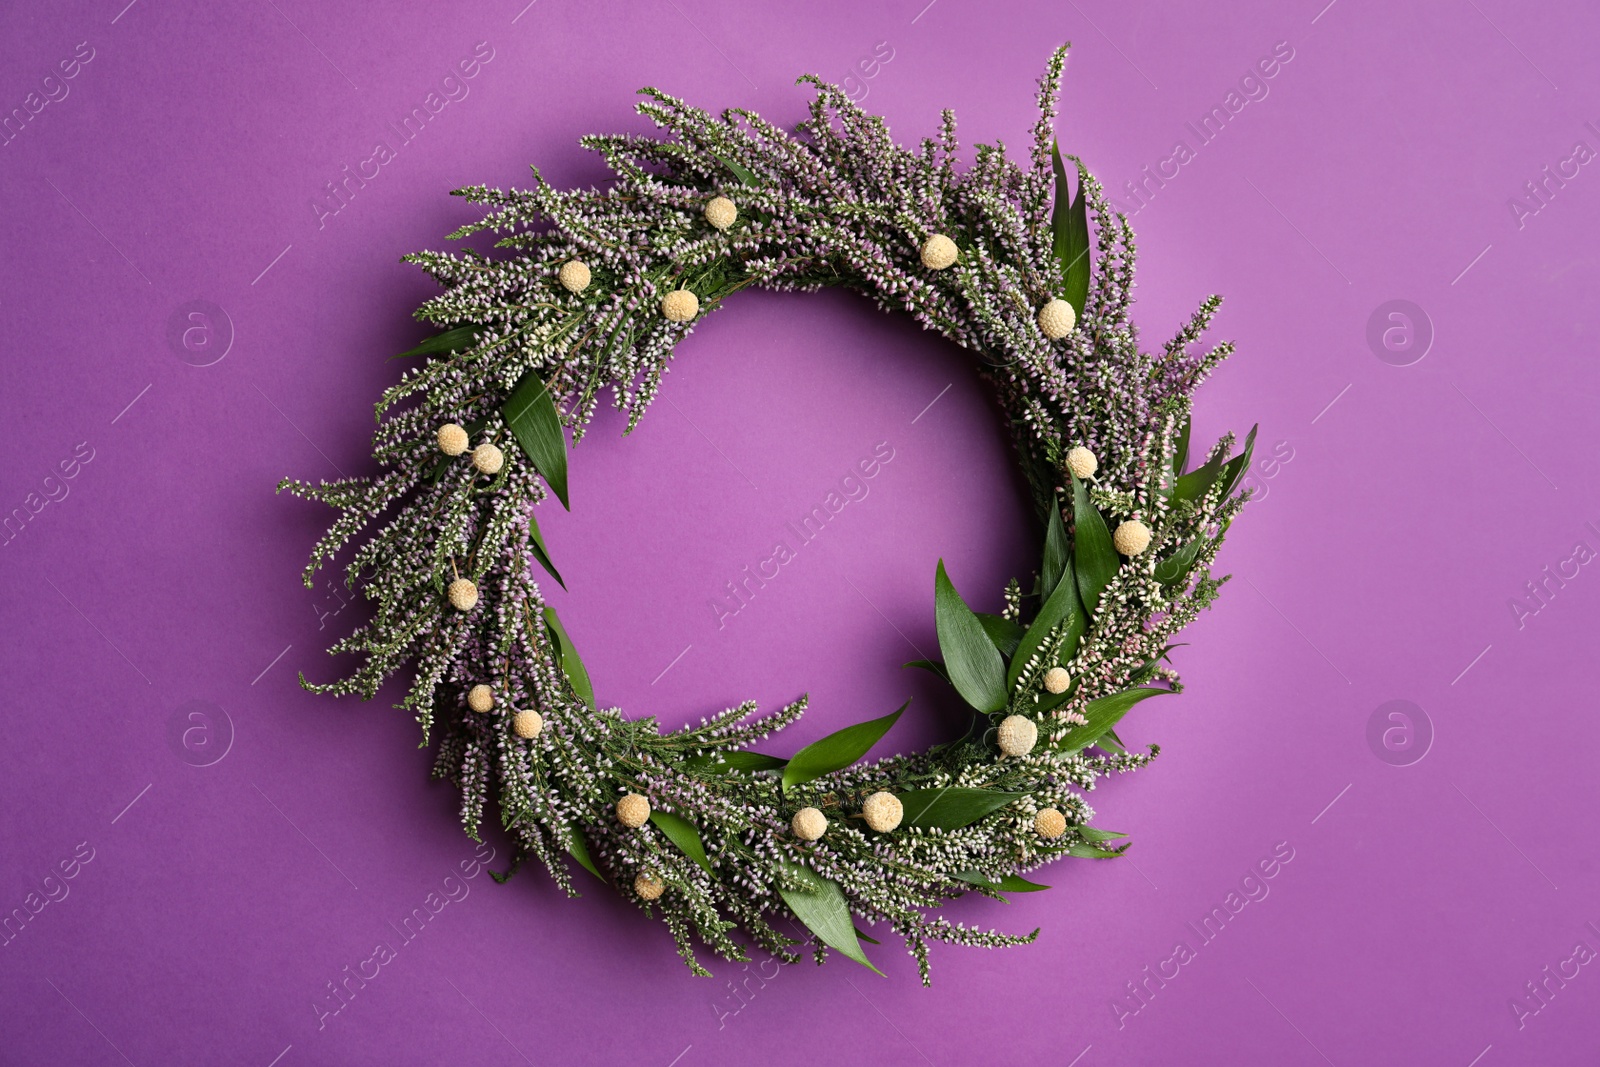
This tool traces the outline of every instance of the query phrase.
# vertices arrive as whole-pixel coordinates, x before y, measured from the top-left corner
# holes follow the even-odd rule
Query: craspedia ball
[[[1097,459],[1093,452],[1082,446],[1076,446],[1068,450],[1065,459],[1065,464],[1074,476],[1080,479],[1086,479],[1092,476],[1097,471],[1098,465]]]
[[[876,832],[890,832],[899,826],[904,815],[902,802],[895,795],[882,791],[870,795],[863,804],[862,813],[869,827]]]
[[[828,826],[828,820],[820,810],[814,807],[806,807],[801,809],[792,817],[791,828],[796,837],[806,841],[815,841],[822,837]]]
[[[1005,718],[1000,724],[997,731],[997,742],[1001,752],[1007,756],[1023,756],[1032,750],[1036,743],[1038,734],[1037,725],[1031,720],[1021,715],[1014,714]]]
[[[1074,328],[1076,321],[1076,312],[1070,303],[1061,299],[1052,299],[1041,307],[1037,316],[1037,322],[1041,331],[1048,339],[1055,340],[1067,336]]]
[[[727,197],[719,196],[709,201],[704,210],[704,217],[712,226],[720,230],[728,230],[737,219],[737,209],[735,203]]]
[[[954,264],[958,257],[958,248],[952,239],[942,234],[933,234],[922,244],[920,251],[921,262],[927,268],[936,270],[948,268]]]
[[[452,606],[458,610],[464,612],[470,611],[477,605],[479,597],[477,588],[472,581],[458,578],[450,583],[447,588],[447,597]]]
[[[642,899],[646,901],[655,901],[663,895],[665,888],[665,883],[660,879],[651,875],[641,873],[634,879],[634,891]]]
[[[575,294],[581,292],[587,288],[591,281],[591,273],[589,267],[580,260],[570,260],[563,264],[559,270],[558,277],[560,284],[570,292]]]
[[[505,460],[502,450],[492,443],[482,443],[474,449],[472,455],[472,464],[476,469],[485,474],[492,475],[496,474],[503,468]]]
[[[494,693],[489,685],[479,683],[470,689],[467,696],[468,707],[473,711],[479,713],[485,713],[491,710],[495,703]]]
[[[518,711],[513,720],[513,729],[517,736],[526,739],[534,739],[541,733],[543,725],[543,717],[539,712],[531,710]]]
[[[1043,686],[1049,693],[1058,695],[1067,691],[1071,681],[1069,671],[1059,666],[1054,666],[1045,672],[1042,679]]]
[[[619,799],[615,807],[616,817],[621,824],[629,828],[638,828],[648,820],[651,812],[651,806],[646,797],[636,793],[628,793]]]
[[[466,452],[470,442],[467,432],[462,426],[454,423],[446,423],[438,429],[436,439],[440,451],[449,456],[458,456]]]
[[[1048,839],[1056,839],[1064,834],[1067,824],[1065,816],[1058,810],[1054,808],[1046,808],[1039,811],[1035,816],[1034,827],[1039,836]]]
[[[1140,555],[1147,549],[1151,541],[1151,532],[1145,524],[1137,520],[1129,520],[1120,524],[1113,533],[1113,545],[1118,552],[1125,556],[1132,557]]]
[[[697,315],[699,308],[698,296],[689,290],[679,289],[668,293],[661,303],[662,314],[670,321],[678,322],[689,321]]]

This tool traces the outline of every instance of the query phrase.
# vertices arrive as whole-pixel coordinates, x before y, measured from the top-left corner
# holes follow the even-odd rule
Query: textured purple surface
[[[323,5],[277,0],[222,5],[75,1],[0,11],[0,112],[19,108],[0,146],[4,460],[5,747],[0,762],[0,915],[21,909],[0,946],[0,1060],[6,1064],[701,1063],[706,1062],[1468,1064],[1592,1064],[1600,1037],[1593,687],[1600,511],[1594,438],[1598,190],[1573,147],[1600,148],[1595,12],[1570,2],[1532,12],[1503,0],[1203,4],[1163,12],[1105,3],[754,6],[720,2]],[[1208,291],[1228,294],[1219,329],[1240,351],[1199,395],[1197,435],[1263,424],[1255,480],[1265,493],[1235,527],[1223,562],[1238,576],[1180,653],[1189,693],[1131,718],[1126,737],[1165,746],[1154,767],[1097,791],[1098,823],[1135,835],[1129,859],[1049,869],[1050,893],[952,907],[957,918],[1042,933],[1036,946],[1002,952],[936,948],[932,991],[890,942],[875,950],[887,981],[843,961],[686,975],[663,930],[602,889],[570,903],[534,872],[499,887],[475,869],[447,787],[427,782],[415,725],[400,711],[304,694],[294,676],[332,677],[324,649],[361,610],[296,579],[328,511],[272,494],[276,480],[365,470],[369,406],[419,332],[406,316],[431,287],[399,259],[470,217],[445,191],[470,182],[594,181],[601,170],[574,142],[582,132],[638,128],[630,94],[650,83],[709,107],[748,106],[785,122],[802,114],[801,71],[844,79],[908,141],[955,107],[965,138],[1024,143],[1034,79],[1056,40],[1075,40],[1059,132],[1131,210],[1143,245],[1141,319],[1156,345]],[[540,516],[572,592],[557,601],[606,701],[678,722],[749,696],[774,705],[809,689],[815,710],[785,748],[918,696],[898,743],[924,745],[952,720],[950,699],[896,665],[931,646],[934,559],[985,607],[1033,560],[1030,524],[989,404],[959,353],[849,297],[748,295],[688,341],[658,405],[630,440],[610,417],[574,452],[573,513]],[[709,601],[879,441],[895,457],[819,539],[720,629]],[[1369,345],[1369,318],[1395,298],[1420,306],[1433,343],[1395,352]],[[1191,130],[1279,42],[1292,54],[1207,144]],[[1209,942],[1194,929],[1275,848],[1287,861]],[[311,207],[346,166],[370,176],[335,214]],[[440,111],[405,145],[389,126],[433,93]],[[197,299],[224,310],[211,332],[180,336]],[[1389,700],[1413,702],[1411,745],[1401,720],[1368,721]],[[474,78],[444,82],[481,41]],[[355,992],[318,1024],[336,981]]]

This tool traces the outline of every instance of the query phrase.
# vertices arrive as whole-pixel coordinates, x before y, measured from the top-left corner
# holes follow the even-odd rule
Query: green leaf
[[[1092,616],[1097,606],[1100,593],[1116,574],[1121,562],[1104,519],[1093,505],[1082,482],[1069,472],[1073,487],[1075,532],[1074,565],[1077,584],[1086,613]]]
[[[1014,653],[1023,634],[1023,629],[1014,622],[1001,616],[984,613],[976,613],[980,622],[991,641],[1003,656],[1010,656]]]
[[[1078,173],[1077,198],[1071,199],[1066,170],[1058,146],[1053,143],[1052,151],[1055,180],[1055,196],[1052,215],[1053,250],[1062,272],[1061,297],[1071,304],[1078,315],[1082,314],[1090,279],[1090,252],[1084,195],[1085,173],[1081,165],[1077,165]]]
[[[862,758],[894,724],[909,704],[909,700],[899,708],[886,716],[853,725],[835,732],[803,748],[789,760],[784,770],[783,787],[787,789],[848,766]]]
[[[412,349],[389,358],[398,359],[444,352],[463,351],[473,346],[476,342],[479,333],[484,327],[470,326],[449,330],[427,339]]]
[[[543,380],[531,371],[523,375],[503,408],[503,416],[526,456],[538,472],[546,480],[564,508],[570,509],[568,497],[568,465],[565,435],[552,398]]]
[[[800,865],[780,860],[779,866],[792,880],[804,886],[804,890],[788,889],[779,884],[779,892],[795,916],[825,944],[877,973],[883,975],[867,957],[859,942],[843,892],[837,884]]]
[[[1192,416],[1186,413],[1180,428],[1173,459],[1172,468],[1174,475],[1181,475],[1187,462],[1192,425]]]
[[[711,873],[712,869],[699,832],[693,824],[677,815],[658,810],[651,810],[650,820],[682,851],[702,867],[707,873]]]
[[[1253,448],[1259,424],[1253,426],[1247,437],[1243,451],[1225,466],[1220,479],[1223,486],[1221,497],[1225,499],[1232,494],[1234,489],[1249,467],[1253,453]]]
[[[1113,729],[1108,731],[1095,740],[1095,745],[1113,754],[1126,755],[1126,749]]]
[[[857,926],[853,928],[859,940],[875,945],[881,944],[881,942],[862,931]]]
[[[1123,854],[1119,851],[1102,849],[1091,844],[1083,843],[1074,843],[1065,850],[1066,855],[1077,857],[1102,859],[1107,858],[1116,858]]]
[[[1040,595],[1047,600],[1053,593],[1070,564],[1070,546],[1058,501],[1052,500],[1041,566],[1040,583]]]
[[[1085,825],[1077,828],[1078,834],[1084,839],[1092,842],[1119,839],[1128,837],[1125,833],[1102,830]]]
[[[1084,709],[1083,714],[1087,721],[1084,725],[1076,726],[1062,738],[1057,747],[1065,751],[1076,751],[1093,744],[1108,731],[1136,704],[1151,697],[1171,694],[1173,690],[1151,687],[1145,687],[1127,690],[1091,701]]]
[[[1188,574],[1200,549],[1205,545],[1207,539],[1202,536],[1191,541],[1172,556],[1157,564],[1154,573],[1157,580],[1166,585],[1176,584]]]
[[[564,581],[551,560],[535,517],[532,508],[528,508],[527,513],[531,537],[530,548],[535,558],[546,571],[565,589]]]
[[[1067,560],[1062,577],[1019,643],[1011,661],[1007,677],[1007,690],[1014,690],[1025,665],[1048,638],[1051,631],[1065,619],[1069,622],[1058,663],[1070,660],[1085,629],[1085,613],[1080,610],[1079,596],[1071,562]]]
[[[953,873],[952,878],[1003,892],[1033,892],[1047,890],[1051,886],[1035,883],[1014,874],[1008,874],[997,882],[990,879],[978,871],[969,869]]]
[[[908,827],[953,830],[968,826],[1024,794],[975,788],[948,787],[906,791],[896,794],[903,806],[905,815],[902,825]]]
[[[683,761],[681,765],[686,769],[716,774],[776,770],[784,767],[788,761],[777,757],[753,752],[741,751],[694,757]]]
[[[571,839],[568,846],[568,851],[579,864],[603,882],[606,880],[594,862],[588,848],[587,842],[581,830],[573,827],[570,835]]]
[[[758,186],[760,183],[754,174],[746,168],[716,153],[710,153],[716,158],[743,184],[749,186]]]
[[[935,674],[948,683],[950,679],[947,669],[941,661],[927,660],[923,659],[911,661],[903,664],[903,668],[916,668],[928,671]]]
[[[980,711],[995,712],[1006,705],[1005,668],[999,651],[990,640],[981,622],[965,603],[948,578],[941,558],[936,569],[936,619],[938,639],[952,684],[967,702]]]
[[[1219,453],[1199,468],[1175,479],[1172,496],[1174,500],[1197,500],[1204,496],[1221,474],[1226,462],[1226,457]]]
[[[554,609],[548,606],[544,610],[544,617],[559,654],[561,665],[574,691],[593,712],[596,708],[592,684],[575,647],[565,631]]]

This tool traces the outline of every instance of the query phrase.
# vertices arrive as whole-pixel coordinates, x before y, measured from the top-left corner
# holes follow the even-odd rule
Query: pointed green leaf
[[[1121,562],[1104,519],[1093,505],[1082,482],[1069,472],[1074,492],[1074,570],[1079,591],[1086,613],[1092,616],[1098,604],[1100,593],[1116,574]]]
[[[784,770],[783,785],[786,789],[851,765],[864,756],[895,723],[908,705],[908,701],[899,708],[886,716],[853,725],[835,732],[803,748],[789,760]]]
[[[531,370],[520,379],[503,409],[503,416],[525,455],[549,485],[564,507],[570,510],[568,495],[568,467],[566,439],[554,402],[543,380]]]
[[[1040,595],[1047,600],[1053,593],[1070,563],[1070,544],[1062,518],[1059,502],[1053,500],[1050,511],[1040,573]]]
[[[1179,477],[1175,481],[1172,494],[1174,500],[1197,500],[1203,497],[1219,477],[1227,463],[1226,456],[1219,452],[1216,456],[1197,469]]]
[[[1030,881],[1014,874],[1008,874],[997,882],[990,879],[978,871],[969,869],[953,873],[951,878],[1003,892],[1033,892],[1046,890],[1052,887]]]
[[[683,761],[682,765],[685,769],[712,774],[749,773],[781,769],[789,762],[778,757],[747,751],[738,751],[695,757]]]
[[[779,884],[779,892],[797,918],[825,944],[877,973],[883,975],[869,960],[860,945],[843,892],[837,884],[800,865],[780,860],[781,869],[794,881],[804,886],[804,890],[788,889]]]
[[[716,153],[711,153],[743,184],[749,186],[756,186],[760,184],[754,174],[746,168]]]
[[[712,869],[699,832],[693,824],[677,815],[658,810],[652,810],[649,818],[677,847],[702,867],[707,873],[711,873]]]
[[[853,928],[859,940],[875,945],[881,944],[881,942],[862,931],[857,926]]]
[[[1076,726],[1062,738],[1057,747],[1065,751],[1080,750],[1094,743],[1115,725],[1136,703],[1154,696],[1171,694],[1173,690],[1151,687],[1143,687],[1124,691],[1091,701],[1084,709],[1083,714],[1087,721],[1084,725]]]
[[[1126,838],[1128,834],[1102,830],[1085,825],[1077,828],[1078,834],[1085,840],[1093,842]]]
[[[1070,856],[1086,858],[1116,858],[1122,855],[1121,851],[1103,849],[1091,844],[1083,843],[1074,843],[1065,850],[1066,854]]]
[[[1023,634],[1023,629],[1014,622],[1001,616],[984,613],[976,613],[980,622],[991,641],[1003,656],[1010,656],[1014,653]]]
[[[1186,412],[1180,428],[1174,454],[1172,468],[1174,475],[1182,475],[1187,461],[1192,425],[1192,416]]]
[[[1167,559],[1158,563],[1155,569],[1155,576],[1162,584],[1171,585],[1178,583],[1188,574],[1200,549],[1206,544],[1207,540],[1204,536],[1194,539]]]
[[[1249,467],[1253,453],[1253,448],[1259,424],[1253,426],[1247,437],[1244,447],[1240,455],[1231,460],[1224,470],[1220,478],[1223,488],[1220,495],[1224,500],[1231,494]]]
[[[575,647],[565,631],[554,609],[548,606],[544,610],[544,617],[559,654],[562,668],[575,692],[593,712],[596,707],[592,684]]]
[[[931,660],[915,660],[902,664],[903,668],[916,668],[928,671],[935,674],[948,683],[951,680],[943,662]]]
[[[1095,740],[1095,745],[1113,754],[1120,755],[1126,755],[1126,749],[1113,729],[1108,731]]]
[[[587,845],[587,841],[580,829],[573,827],[570,834],[571,839],[568,844],[568,851],[579,864],[603,882],[606,881],[593,860]]]
[[[966,604],[948,578],[941,558],[936,569],[936,619],[938,639],[952,684],[967,702],[980,711],[995,712],[1006,705],[1005,668],[999,651],[990,640],[981,622]]]
[[[551,560],[532,509],[527,510],[530,534],[530,549],[535,558],[546,571],[565,589],[564,581]]]
[[[1061,269],[1062,284],[1060,294],[1081,317],[1088,290],[1090,277],[1090,252],[1084,195],[1085,171],[1078,165],[1077,199],[1072,199],[1066,171],[1058,145],[1052,144],[1052,151],[1055,180],[1055,196],[1052,214],[1053,252]]]
[[[904,809],[903,826],[952,830],[968,826],[1025,794],[974,788],[947,787],[906,791],[896,794]]]
[[[474,346],[480,332],[485,327],[469,326],[449,330],[427,339],[412,349],[389,358],[398,359],[444,352],[464,351]]]
[[[1059,660],[1053,666],[1070,660],[1085,629],[1086,618],[1081,606],[1070,559],[1066,564],[1062,577],[1019,643],[1008,670],[1007,691],[1014,690],[1027,662],[1047,640],[1052,630],[1065,620],[1068,625]]]

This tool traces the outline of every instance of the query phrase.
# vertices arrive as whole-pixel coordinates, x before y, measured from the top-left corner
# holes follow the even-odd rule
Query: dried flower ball
[[[863,805],[862,813],[869,827],[876,832],[890,832],[899,826],[904,815],[902,802],[891,793],[880,791],[869,796]]]
[[[470,580],[457,578],[450,583],[447,588],[447,597],[452,606],[459,611],[465,612],[470,611],[477,605],[479,597],[476,585]]]
[[[628,828],[639,828],[649,819],[651,808],[648,798],[636,793],[628,793],[618,800],[615,809],[617,820]]]
[[[503,452],[495,444],[485,442],[476,447],[472,454],[472,465],[481,472],[488,475],[495,475],[503,468],[505,460]]]
[[[1007,756],[1023,756],[1030,752],[1036,744],[1038,734],[1037,725],[1031,720],[1021,715],[1012,714],[1004,719],[997,730],[997,743],[1002,753]]]
[[[494,693],[489,685],[480,683],[473,686],[469,691],[467,697],[467,704],[472,711],[479,713],[485,713],[491,710],[495,703]]]
[[[697,315],[699,308],[698,297],[691,290],[679,289],[668,293],[661,303],[662,314],[670,321],[679,322],[689,321]]]
[[[1034,827],[1039,836],[1049,839],[1056,839],[1063,835],[1067,826],[1066,818],[1063,813],[1052,807],[1041,809],[1035,816]]]
[[[517,736],[526,739],[534,739],[541,733],[543,725],[543,717],[539,712],[532,710],[524,710],[516,713],[513,719],[513,729]]]
[[[942,234],[933,234],[921,246],[920,255],[922,264],[929,269],[940,270],[952,266],[958,258],[958,248],[952,239]]]
[[[468,432],[461,426],[454,423],[447,423],[438,428],[436,440],[440,451],[449,456],[458,456],[466,452],[470,442]]]
[[[1125,556],[1132,557],[1140,555],[1148,548],[1151,541],[1151,532],[1145,524],[1137,520],[1131,520],[1120,523],[1113,534],[1113,545],[1118,552]]]
[[[1073,330],[1076,322],[1076,313],[1071,303],[1061,299],[1052,299],[1041,307],[1038,313],[1037,322],[1042,332],[1048,339],[1055,340],[1065,337]]]
[[[563,264],[558,273],[558,279],[561,285],[570,292],[576,294],[581,292],[587,288],[591,281],[591,273],[588,265],[580,260],[570,260]]]
[[[814,807],[806,807],[799,810],[794,816],[791,822],[791,828],[795,836],[805,841],[815,841],[822,837],[827,829],[829,821],[821,811]]]
[[[1098,467],[1097,459],[1093,452],[1082,446],[1075,446],[1068,451],[1065,458],[1065,464],[1074,476],[1080,479],[1086,479],[1094,475]]]
[[[733,225],[737,218],[737,209],[735,203],[727,197],[719,196],[709,201],[704,210],[704,217],[714,227],[720,230],[727,230]]]
[[[1042,679],[1044,688],[1050,693],[1056,695],[1066,692],[1071,682],[1070,674],[1067,670],[1059,666],[1054,666],[1045,672]]]
[[[634,879],[634,891],[642,899],[646,901],[655,901],[663,895],[665,888],[665,883],[660,879],[651,875],[641,873]]]

